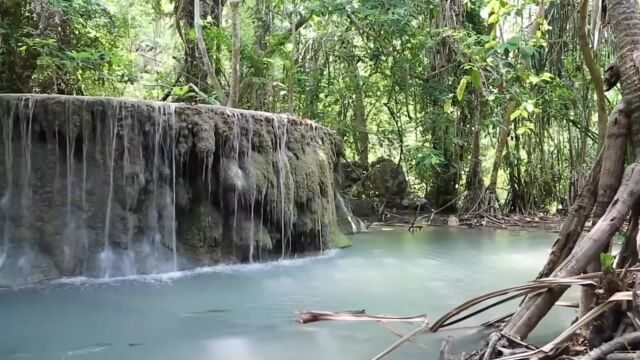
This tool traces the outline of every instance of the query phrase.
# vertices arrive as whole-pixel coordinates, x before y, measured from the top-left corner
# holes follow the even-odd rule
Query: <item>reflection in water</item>
[[[27,288],[0,290],[0,359],[114,359],[131,360],[208,359],[232,360],[365,359],[371,357],[396,340],[387,330],[372,323],[325,322],[305,325],[296,324],[294,311],[307,309],[332,310],[366,309],[371,314],[384,313],[402,316],[427,312],[432,320],[468,299],[488,291],[518,284],[533,278],[544,262],[552,244],[553,234],[440,228],[434,228],[413,234],[400,230],[368,233],[354,236],[354,247],[313,258],[287,260],[277,263],[221,266],[105,282],[75,278]],[[486,335],[483,330],[473,326],[513,310],[515,304],[506,304],[440,333],[420,336],[417,340],[423,347],[408,344],[393,354],[392,359],[432,358],[438,354],[441,342],[449,336],[454,337],[454,352],[469,351]],[[539,342],[557,333],[573,317],[573,309],[553,309],[556,314],[545,320],[532,339]],[[395,331],[407,333],[416,325],[394,324]]]

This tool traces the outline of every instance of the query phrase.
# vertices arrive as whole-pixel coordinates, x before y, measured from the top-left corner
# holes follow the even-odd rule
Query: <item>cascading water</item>
[[[108,98],[72,97],[35,95],[0,95],[1,173],[0,182],[0,285],[22,283],[63,276],[115,277],[166,272],[227,261],[261,261],[330,248],[336,222],[334,172],[342,150],[339,139],[327,129],[286,116],[217,107],[131,101]]]
[[[0,251],[0,268],[1,270],[7,258],[9,249],[9,239],[11,196],[12,196],[13,182],[12,170],[13,166],[13,158],[12,154],[13,148],[12,138],[13,132],[13,122],[10,120],[13,116],[14,112],[14,108],[12,105],[8,118],[2,120],[2,125],[3,129],[7,129],[3,133],[5,160],[6,188],[4,196],[0,198],[0,209],[4,215],[3,230],[2,248]]]
[[[291,226],[293,222],[293,206],[292,204],[293,190],[291,186],[293,182],[291,178],[287,153],[287,134],[288,118],[281,116],[274,117],[274,129],[276,141],[277,174],[278,184],[278,195],[280,204],[281,238],[281,242],[282,250],[281,259],[285,258],[291,251],[291,242],[290,238]]]

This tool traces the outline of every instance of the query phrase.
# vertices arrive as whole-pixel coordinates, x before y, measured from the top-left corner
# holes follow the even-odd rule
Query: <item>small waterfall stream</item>
[[[115,277],[175,271],[223,262],[255,262],[288,257],[304,252],[328,250],[338,226],[343,224],[336,206],[343,207],[335,184],[336,170],[342,154],[341,142],[334,133],[315,124],[283,115],[236,110],[219,107],[132,101],[122,99],[33,95],[0,95],[0,129],[2,136],[0,171],[6,175],[0,179],[0,284],[18,284],[65,276]]]

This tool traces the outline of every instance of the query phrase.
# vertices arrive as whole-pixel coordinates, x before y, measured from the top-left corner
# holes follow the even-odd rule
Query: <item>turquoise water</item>
[[[334,250],[317,257],[264,264],[221,266],[186,272],[116,280],[67,279],[26,288],[0,290],[0,359],[120,359],[124,360],[213,359],[235,360],[256,359],[369,359],[397,339],[389,331],[374,323],[321,322],[304,325],[295,322],[295,309],[340,310],[366,309],[371,314],[411,315],[425,313],[433,320],[465,300],[489,291],[518,284],[534,278],[547,256],[554,236],[550,233],[434,228],[411,234],[404,230],[379,231],[353,236],[354,247],[338,251]],[[454,336],[454,351],[471,350],[483,335],[475,326],[420,336],[417,340],[423,347],[407,343],[389,359],[435,358],[442,340],[448,336]],[[572,319],[575,310],[558,308],[533,336],[533,341],[543,341],[556,333]],[[459,325],[470,326],[512,311],[515,305],[508,304]],[[408,333],[415,325],[393,324],[394,330]]]

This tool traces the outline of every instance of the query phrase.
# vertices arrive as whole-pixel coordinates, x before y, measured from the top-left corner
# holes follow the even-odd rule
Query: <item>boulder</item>
[[[401,201],[401,205],[406,208],[417,208],[419,205],[422,209],[423,207],[428,206],[428,202],[426,199],[415,194],[410,194]]]
[[[403,168],[391,159],[381,157],[370,164],[370,169],[366,176],[367,184],[366,183],[367,189],[377,197],[388,199],[399,197],[404,198],[408,191],[408,183]]]
[[[366,218],[378,215],[376,212],[375,200],[366,198],[362,199],[358,198],[348,198],[347,200],[354,216],[362,218]]]

